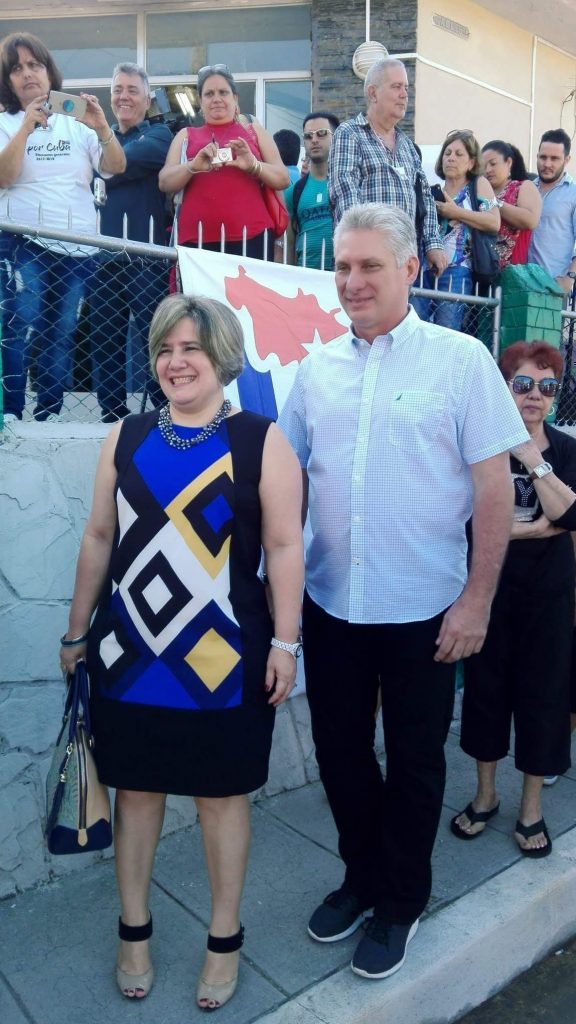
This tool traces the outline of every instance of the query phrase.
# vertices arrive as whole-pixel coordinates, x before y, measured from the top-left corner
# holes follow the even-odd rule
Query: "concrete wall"
[[[527,165],[535,169],[535,156],[540,136],[544,130],[562,125],[571,135],[575,108],[574,100],[563,107],[563,101],[576,85],[576,56],[562,53],[529,32],[467,0],[420,0],[418,10],[416,90],[417,102],[415,138],[420,145],[440,145],[449,129],[472,128],[481,144],[493,138],[502,138],[517,145],[524,155]],[[439,28],[433,22],[433,14],[439,14],[469,28],[469,36],[465,38]],[[426,60],[475,80],[471,81],[429,65]]]
[[[99,854],[54,858],[46,852],[42,832],[45,809],[44,784],[51,757],[51,747],[60,726],[64,692],[58,662],[59,638],[65,630],[80,539],[91,502],[92,485],[100,444],[108,428],[99,425],[47,424],[23,424],[0,435],[0,565],[0,899],[61,874],[80,869],[103,856]],[[269,781],[264,791],[267,796],[296,787],[318,778],[309,727],[307,704],[300,681],[299,694],[278,711]],[[195,815],[191,799],[170,797],[165,830],[171,831],[193,822]]]
[[[571,56],[539,40],[536,48],[535,61],[535,92],[536,98],[534,122],[533,163],[535,168],[535,158],[542,133],[551,128],[562,127],[573,140],[576,115],[576,95],[568,102],[563,102],[576,86],[576,56]],[[574,155],[568,169],[574,177]],[[576,21],[576,7],[573,17]]]

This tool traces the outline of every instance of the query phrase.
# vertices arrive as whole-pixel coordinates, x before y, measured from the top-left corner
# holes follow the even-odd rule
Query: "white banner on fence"
[[[178,246],[178,259],[184,293],[209,296],[227,304],[240,319],[245,337],[247,366],[236,386],[227,388],[228,396],[243,407],[275,418],[287,397],[299,364],[311,350],[342,336],[348,328],[349,320],[339,304],[333,273],[290,266]]]

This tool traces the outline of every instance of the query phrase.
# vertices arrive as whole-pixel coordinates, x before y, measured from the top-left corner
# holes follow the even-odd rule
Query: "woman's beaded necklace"
[[[207,439],[214,434],[222,421],[227,417],[231,410],[231,402],[226,398],[214,417],[196,436],[185,439],[179,436],[174,430],[169,404],[167,404],[162,408],[159,416],[158,425],[162,438],[172,447],[181,450],[187,450]]]

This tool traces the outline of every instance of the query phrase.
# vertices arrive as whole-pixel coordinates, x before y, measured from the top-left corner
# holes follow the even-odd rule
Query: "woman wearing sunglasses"
[[[242,256],[245,236],[245,255],[256,259],[273,258],[273,221],[265,203],[262,186],[267,185],[277,191],[289,187],[290,179],[273,138],[258,122],[240,123],[237,85],[226,65],[216,64],[202,67],[198,73],[197,89],[204,121],[204,126],[184,128],[176,134],[159,177],[160,190],[170,193],[184,192],[178,218],[178,239],[180,244],[220,251],[222,227],[225,233],[225,252]]]
[[[480,653],[466,660],[461,736],[461,748],[477,761],[478,791],[466,809],[451,820],[451,831],[462,840],[476,839],[499,809],[496,782],[497,762],[508,755],[512,718],[515,731],[515,766],[524,775],[515,839],[522,855],[539,859],[551,853],[552,845],[541,810],[542,777],[562,774],[570,765],[569,681],[574,610],[575,561],[570,531],[576,530],[576,440],[545,422],[559,390],[564,363],[558,351],[543,341],[513,343],[503,354],[499,364],[530,436],[530,441],[511,452],[511,469],[516,496],[510,546],[493,606],[486,640]]]

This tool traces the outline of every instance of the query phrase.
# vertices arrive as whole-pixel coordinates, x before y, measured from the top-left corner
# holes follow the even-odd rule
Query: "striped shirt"
[[[467,579],[465,525],[472,512],[473,488],[469,466],[528,440],[528,434],[499,369],[482,343],[464,334],[423,322],[410,307],[407,317],[387,335],[377,337],[371,345],[351,334],[312,352],[302,363],[279,421],[309,478],[309,503],[312,538],[307,553],[306,584],[312,599],[331,615],[354,623],[393,623],[425,620],[441,612],[459,596]]]
[[[346,210],[355,205],[372,202],[383,203],[401,208],[415,223],[417,203],[415,181],[419,177],[425,212],[422,228],[422,237],[425,253],[434,248],[442,249],[435,204],[415,148],[407,135],[396,128],[396,145],[393,153],[381,142],[364,114],[360,113],[355,119],[342,123],[335,132],[330,150],[328,175],[330,200],[334,211],[334,221],[336,225]]]

